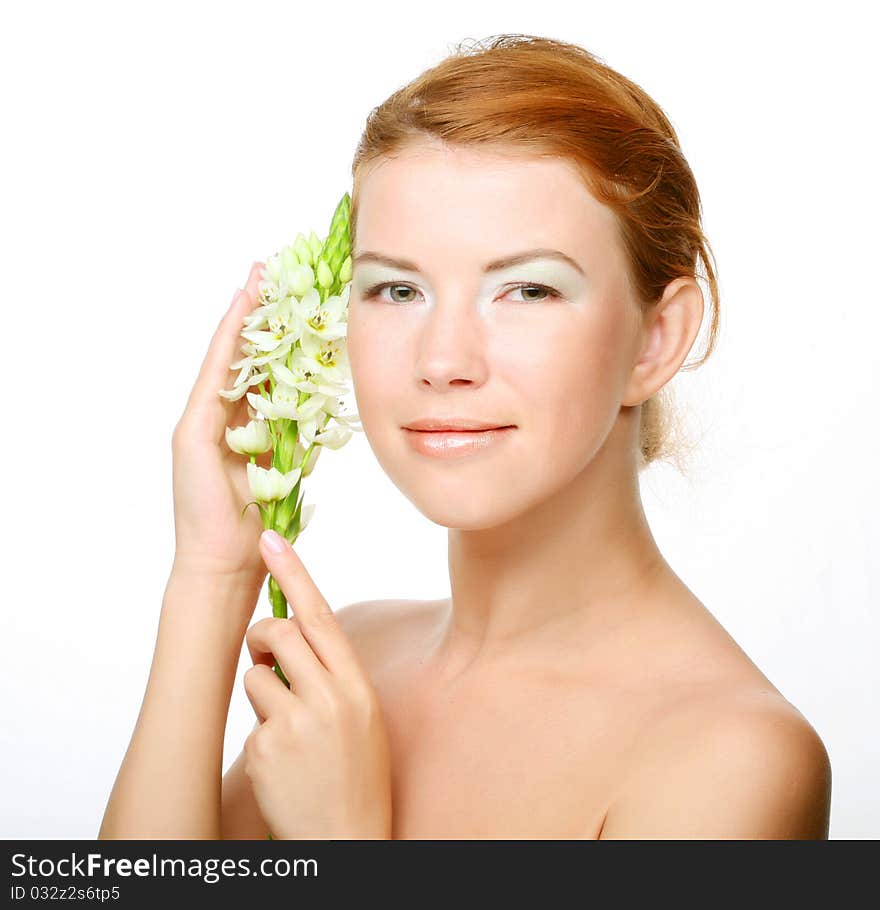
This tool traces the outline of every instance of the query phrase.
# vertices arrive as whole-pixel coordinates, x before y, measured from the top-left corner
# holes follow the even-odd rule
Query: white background
[[[669,114],[699,183],[707,232],[718,260],[723,313],[719,348],[706,366],[673,381],[700,444],[686,478],[660,465],[643,474],[643,497],[655,535],[670,564],[824,739],[833,765],[832,838],[876,837],[880,831],[878,696],[878,555],[877,422],[878,376],[876,54],[863,3],[808,4],[544,3],[302,5],[293,3],[7,4],[0,20],[3,352],[7,404],[2,446],[4,497],[0,838],[94,838],[139,709],[155,643],[158,612],[173,553],[170,438],[216,324],[252,265],[311,229],[324,236],[334,205],[350,185],[350,162],[368,110],[465,39],[517,31],[574,41],[642,85]],[[442,597],[448,593],[445,528],[432,525],[392,486],[359,433],[344,449],[326,453],[308,482],[306,499],[318,508],[296,549],[332,605],[379,597]],[[231,765],[254,721],[240,678],[250,663],[244,650],[233,695],[223,768]],[[270,615],[265,590],[255,616]]]

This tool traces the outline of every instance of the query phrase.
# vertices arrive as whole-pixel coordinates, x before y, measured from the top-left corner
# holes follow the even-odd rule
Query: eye
[[[508,290],[527,290],[532,291],[534,290],[546,292],[546,296],[539,298],[527,298],[526,302],[532,302],[537,303],[552,299],[559,299],[561,295],[554,288],[539,284],[527,284],[523,283],[514,286]]]
[[[539,303],[548,300],[561,298],[560,293],[553,288],[545,285],[530,283],[521,283],[508,288],[507,291],[523,290],[545,292],[546,296],[538,298],[531,297],[521,302],[532,303]],[[397,289],[403,288],[412,291],[417,289],[407,284],[385,282],[366,289],[363,293],[363,299],[368,300],[379,296],[380,292],[386,288]],[[405,300],[393,300],[384,302],[401,303],[412,302]]]
[[[386,288],[405,288],[412,291],[416,289],[408,285],[387,282],[372,286],[363,292],[363,299],[367,300],[372,299],[378,296],[380,292]],[[401,301],[393,300],[383,302],[401,303],[405,303],[410,301]]]

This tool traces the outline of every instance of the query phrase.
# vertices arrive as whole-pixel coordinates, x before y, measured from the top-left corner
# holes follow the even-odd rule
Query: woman
[[[155,657],[139,721],[104,817],[100,837],[353,837],[353,838],[827,838],[831,777],[828,756],[818,734],[749,659],[667,563],[650,532],[639,496],[638,472],[661,457],[671,456],[666,386],[678,371],[704,363],[716,342],[718,287],[700,224],[700,195],[671,125],[659,107],[638,87],[579,47],[533,36],[503,36],[471,50],[460,49],[372,111],[353,164],[352,239],[355,256],[348,315],[348,350],[359,413],[368,441],[389,478],[432,521],[447,527],[451,597],[427,602],[397,600],[357,603],[332,611],[290,547],[256,546],[259,520],[237,520],[248,498],[242,460],[223,449],[224,427],[245,421],[239,409],[218,401],[244,316],[257,303],[261,263],[257,263],[213,340],[174,439],[176,556],[163,605]],[[258,720],[239,757],[221,781],[223,735],[236,662],[244,634],[255,666],[245,674],[245,688]],[[267,568],[283,584],[296,620],[265,619],[246,630]],[[709,346],[699,363],[682,366],[703,322],[697,260],[705,267],[712,305]],[[290,692],[270,669],[276,658],[290,680]]]

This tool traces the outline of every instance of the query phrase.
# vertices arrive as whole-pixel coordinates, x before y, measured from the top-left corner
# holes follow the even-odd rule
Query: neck
[[[622,627],[649,609],[646,592],[665,571],[671,573],[650,531],[641,501],[633,444],[639,409],[627,420],[622,414],[600,450],[571,482],[509,522],[481,530],[448,530],[448,561],[452,595],[433,663],[454,675],[471,666],[508,657],[558,661],[568,653],[584,658],[585,648],[598,649]]]

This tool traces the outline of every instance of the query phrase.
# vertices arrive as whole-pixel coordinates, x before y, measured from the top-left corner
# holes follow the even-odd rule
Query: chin
[[[476,507],[471,503],[451,503],[426,505],[408,497],[415,506],[428,520],[437,525],[451,529],[466,531],[479,531],[499,526],[517,517],[518,511],[508,512],[501,510],[496,506],[483,509]]]
[[[446,478],[447,483],[438,483],[435,478],[425,476],[391,477],[396,486],[421,514],[433,523],[446,528],[468,531],[477,531],[500,526],[521,517],[546,495],[541,491],[528,489],[521,480],[516,483],[508,481],[504,474],[497,473],[483,478],[470,477],[467,483],[448,482],[453,478]]]
[[[512,446],[505,451],[488,452],[461,459],[433,459],[414,453],[399,436],[390,436],[383,431],[372,435],[364,422],[370,445],[382,469],[398,490],[432,523],[451,529],[478,531],[503,525],[521,518],[545,501],[564,490],[583,467],[581,452],[562,446],[553,458],[553,450],[545,451],[543,462],[536,463],[528,446]],[[563,452],[571,457],[562,459]]]

